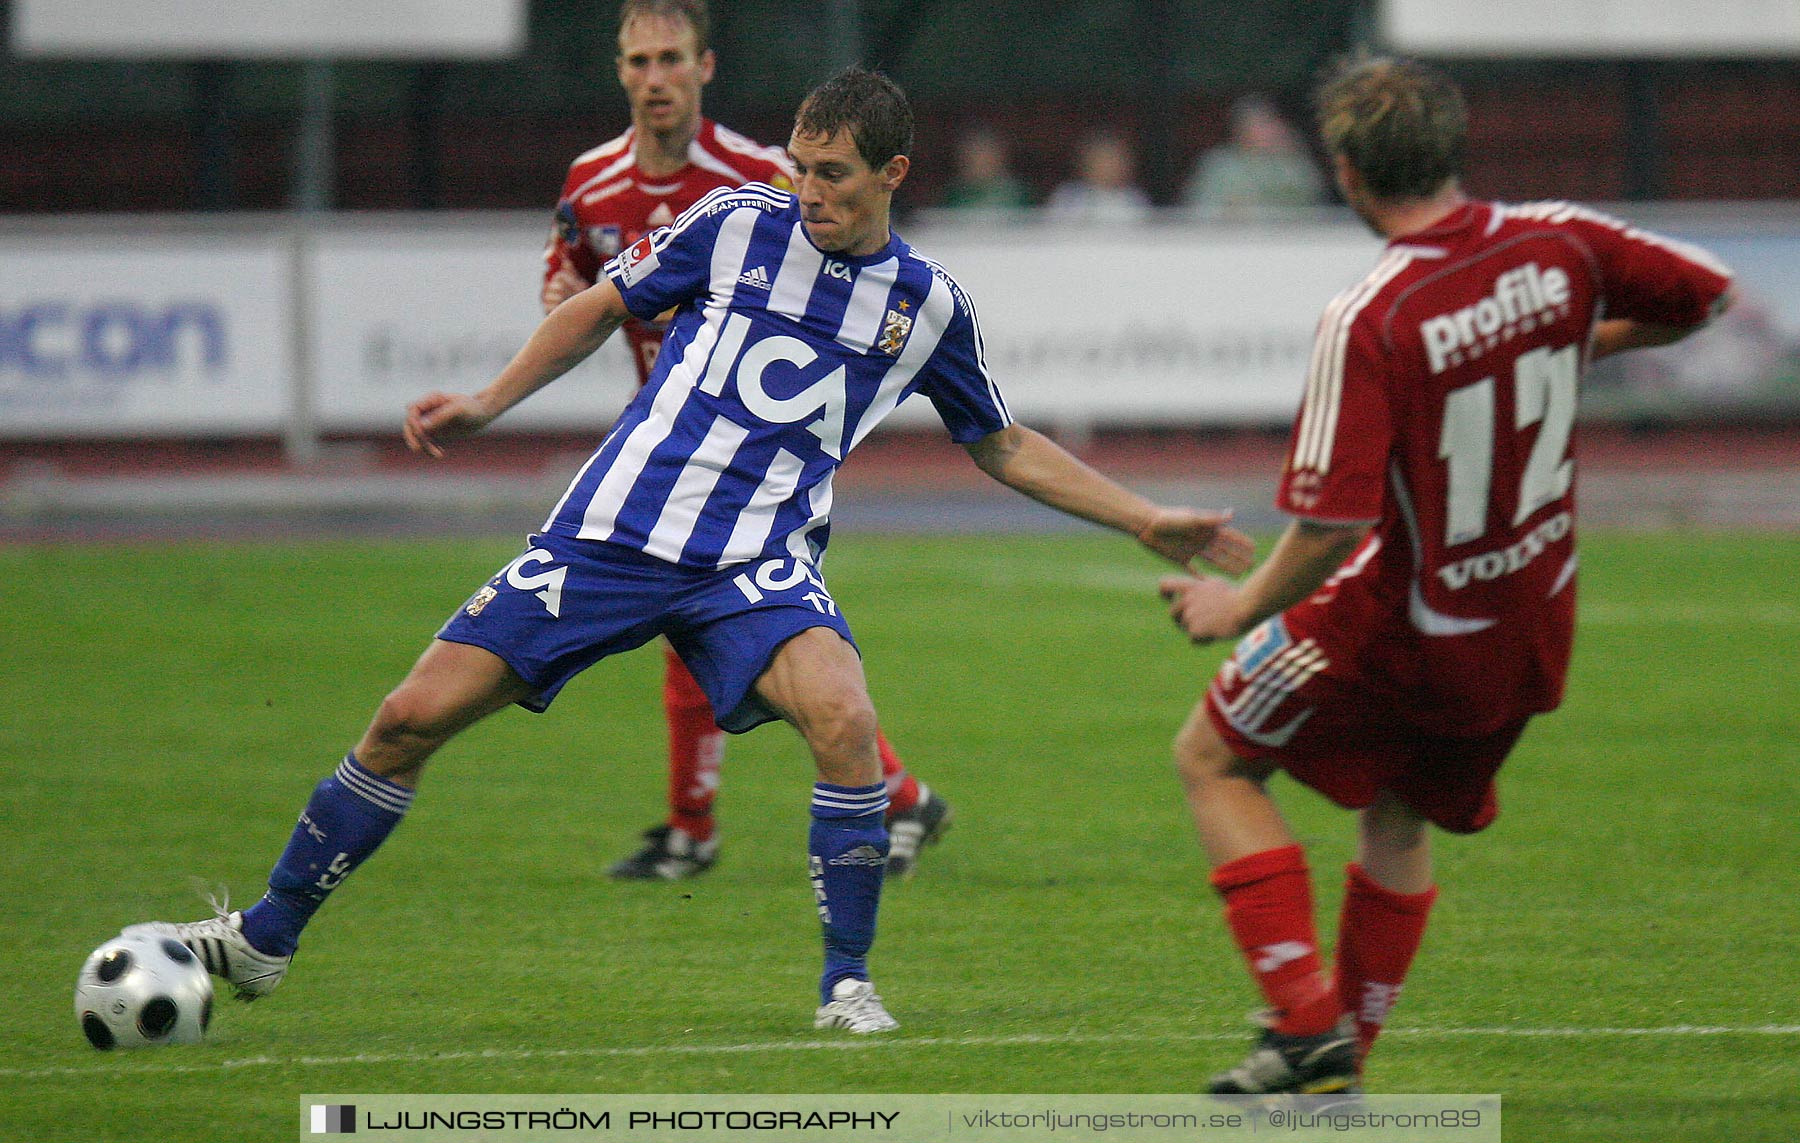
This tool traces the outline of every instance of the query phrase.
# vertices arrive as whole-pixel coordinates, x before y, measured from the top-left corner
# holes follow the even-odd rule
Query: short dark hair
[[[1429,197],[1461,173],[1467,137],[1467,112],[1463,94],[1453,81],[1436,69],[1410,59],[1373,55],[1363,51],[1346,56],[1333,63],[1314,95],[1320,137],[1327,153],[1343,155],[1377,197],[1393,199]]]
[[[890,77],[854,65],[825,81],[808,94],[796,113],[795,132],[829,138],[840,131],[849,131],[859,153],[872,169],[880,168],[896,156],[909,154],[913,143],[914,116],[904,92]]]
[[[618,27],[621,33],[632,19],[643,16],[680,19],[686,21],[694,30],[696,55],[708,51],[710,38],[710,14],[706,0],[623,0],[619,14]]]

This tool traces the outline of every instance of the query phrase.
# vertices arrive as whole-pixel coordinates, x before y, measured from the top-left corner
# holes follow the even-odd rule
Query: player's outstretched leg
[[[1203,848],[1213,865],[1210,881],[1224,902],[1226,923],[1270,1009],[1264,1035],[1244,1063],[1210,1082],[1212,1092],[1332,1092],[1357,1086],[1354,1024],[1341,1022],[1343,1011],[1331,977],[1325,972],[1315,933],[1310,875],[1304,855],[1264,788],[1266,770],[1235,755],[1212,726],[1203,704],[1195,709],[1175,742],[1176,763]]]
[[[884,734],[877,730],[877,745],[890,804],[885,818],[891,844],[886,872],[887,879],[910,878],[916,871],[918,857],[924,846],[937,843],[952,824],[954,811],[943,797],[909,773]]]
[[[298,944],[300,932],[338,883],[365,860],[397,826],[411,804],[414,792],[363,768],[353,751],[315,788],[269,878],[267,893],[247,911],[228,911],[225,902],[215,903],[216,917],[196,922],[139,926],[182,941],[195,951],[211,973],[228,981],[238,999],[253,1000],[272,992],[283,978]]]
[[[856,1033],[882,1032],[898,1027],[870,984],[867,958],[875,936],[880,895],[889,845],[884,819],[888,798],[875,745],[876,720],[856,650],[833,629],[815,626],[786,641],[757,684],[758,695],[801,733],[814,757],[818,774],[811,805],[812,822],[808,842],[808,864],[823,931],[824,963],[815,1028],[841,1027]]]
[[[714,812],[726,734],[718,728],[710,701],[678,655],[666,645],[663,703],[668,732],[670,814],[667,820],[644,832],[642,848],[608,868],[609,877],[626,880],[675,880],[702,875],[716,863],[719,849]]]
[[[435,640],[403,683],[385,699],[357,747],[314,790],[272,872],[265,896],[246,911],[229,913],[223,901],[215,905],[216,917],[192,923],[155,922],[130,928],[171,935],[189,945],[213,974],[227,979],[239,999],[252,1000],[268,994],[282,981],[306,924],[340,883],[365,861],[395,829],[412,802],[416,782],[428,757],[453,735],[488,714],[524,696],[528,688],[498,657],[482,649]]]

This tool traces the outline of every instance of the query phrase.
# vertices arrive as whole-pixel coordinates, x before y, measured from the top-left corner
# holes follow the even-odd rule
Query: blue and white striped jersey
[[[954,440],[966,444],[1010,425],[1011,416],[986,366],[979,328],[967,296],[945,271],[895,236],[873,256],[853,257],[820,252],[806,234],[795,197],[761,183],[708,194],[675,221],[620,254],[604,268],[634,315],[647,319],[677,307],[652,375],[555,507],[543,531],[625,545],[664,560],[694,567],[724,567],[778,554],[815,562],[828,540],[833,474],[848,452],[907,396],[917,391],[931,400]]]

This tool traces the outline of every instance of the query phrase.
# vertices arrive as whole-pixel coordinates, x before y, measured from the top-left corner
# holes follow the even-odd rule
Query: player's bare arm
[[[1254,547],[1248,537],[1227,525],[1232,513],[1160,507],[1094,470],[1039,433],[1016,423],[965,446],[977,466],[996,480],[1049,507],[1131,535],[1151,551],[1185,569],[1198,557],[1233,575],[1249,568]]]
[[[1197,644],[1237,638],[1262,621],[1313,595],[1350,556],[1371,530],[1368,524],[1339,524],[1297,519],[1288,526],[1267,559],[1239,586],[1214,577],[1168,577],[1160,584],[1161,595],[1170,602],[1171,617]]]
[[[1633,349],[1660,347],[1678,342],[1704,326],[1679,326],[1663,325],[1626,319],[1607,319],[1596,322],[1591,340],[1591,355],[1594,360]],[[1711,317],[1715,318],[1726,311],[1736,301],[1736,287],[1725,290],[1713,307]]]
[[[464,438],[482,430],[498,416],[577,365],[606,341],[630,315],[616,287],[606,278],[553,309],[514,358],[491,384],[474,395],[430,393],[409,406],[402,434],[410,450],[442,457],[440,442]]]

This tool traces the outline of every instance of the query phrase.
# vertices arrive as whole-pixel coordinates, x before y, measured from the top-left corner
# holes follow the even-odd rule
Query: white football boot
[[[833,987],[831,1001],[817,1009],[814,1025],[816,1029],[843,1028],[853,1033],[862,1034],[890,1031],[899,1028],[898,1023],[886,1010],[870,982],[846,978],[838,981]]]
[[[258,951],[242,933],[242,911],[232,911],[201,921],[186,923],[150,922],[128,926],[123,932],[173,937],[189,947],[201,960],[210,974],[227,980],[239,1000],[251,1001],[271,993],[283,979],[293,956],[277,956]]]

